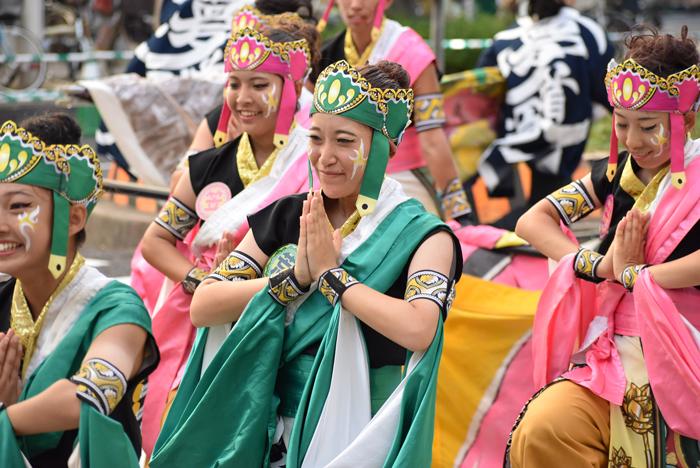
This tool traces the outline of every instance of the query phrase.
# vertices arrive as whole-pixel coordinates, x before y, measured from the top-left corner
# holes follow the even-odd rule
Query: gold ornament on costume
[[[610,468],[632,468],[632,461],[631,457],[627,456],[625,449],[621,447],[618,449],[613,449],[613,453],[610,462]]]
[[[19,339],[23,347],[23,361],[21,377],[24,379],[30,361],[36,349],[37,340],[39,335],[47,312],[54,298],[71,282],[85,262],[84,258],[77,252],[72,264],[63,278],[44,306],[41,312],[35,321],[32,314],[23,292],[20,280],[16,281],[11,309],[11,327]]]
[[[259,168],[253,152],[249,137],[247,133],[243,133],[240,139],[236,157],[239,176],[245,188],[253,183],[269,174],[279,151],[280,150],[276,147],[262,166]]]
[[[647,212],[653,201],[656,197],[661,182],[668,173],[670,169],[668,165],[659,171],[646,186],[636,175],[633,170],[630,155],[624,165],[623,170],[620,180],[620,187],[635,200],[634,206],[643,214]]]
[[[372,51],[383,31],[386,18],[382,18],[381,27],[377,36],[373,35],[370,43],[365,49],[361,56],[359,53],[353,41],[351,31],[347,28],[344,40],[344,48],[345,58],[350,65],[354,67],[361,67],[368,61]]]

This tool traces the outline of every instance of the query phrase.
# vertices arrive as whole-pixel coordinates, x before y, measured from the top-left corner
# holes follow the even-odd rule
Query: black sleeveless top
[[[303,193],[282,198],[254,214],[248,216],[249,225],[258,246],[268,257],[273,255],[279,248],[291,244],[296,246],[298,242],[300,229],[299,221],[307,194]],[[369,359],[370,368],[380,368],[388,365],[395,366],[405,365],[406,349],[390,340],[361,321],[361,328],[366,342]],[[394,298],[403,299],[408,278],[408,269],[415,253],[423,242],[438,232],[445,231],[452,235],[455,247],[453,269],[449,277],[450,282],[454,279],[460,279],[462,272],[462,256],[458,241],[446,226],[441,226],[427,234],[411,255],[398,278],[385,294]],[[315,355],[320,344],[318,341],[303,353]],[[447,311],[445,307],[442,312],[445,320],[447,315]]]

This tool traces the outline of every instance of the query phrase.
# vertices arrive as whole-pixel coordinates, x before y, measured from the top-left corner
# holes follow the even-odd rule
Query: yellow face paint
[[[365,156],[364,147],[364,143],[362,139],[361,140],[360,148],[357,150],[353,150],[355,153],[355,157],[350,156],[350,160],[354,161],[353,166],[353,171],[351,179],[353,179],[359,166],[364,166],[366,169],[367,159]]]
[[[40,206],[37,206],[35,210],[30,213],[26,211],[22,214],[18,215],[18,226],[20,233],[24,236],[26,243],[26,251],[28,251],[31,245],[31,239],[27,231],[30,228],[32,232],[36,231],[36,224],[38,221],[38,216],[40,212]]]
[[[267,114],[265,117],[268,118],[273,111],[277,111],[279,104],[274,95],[276,91],[276,84],[273,83],[273,88],[270,90],[268,95],[264,94],[262,96],[262,101],[266,104]]]
[[[664,129],[663,124],[660,124],[660,128],[658,134],[651,138],[651,143],[658,148],[658,152],[653,156],[656,157],[660,156],[665,149],[670,147],[670,132],[666,135],[664,135]]]

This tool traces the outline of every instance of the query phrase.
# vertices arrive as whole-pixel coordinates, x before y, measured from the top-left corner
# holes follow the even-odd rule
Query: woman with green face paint
[[[11,328],[0,336],[0,449],[3,467],[67,466],[70,458],[84,467],[99,466],[107,458],[113,465],[136,468],[141,451],[140,418],[148,375],[156,368],[159,356],[150,328],[150,319],[142,302],[134,290],[91,269],[77,250],[85,235],[83,229],[92,210],[102,194],[102,175],[98,160],[89,146],[79,146],[80,130],[76,122],[64,113],[29,120],[25,129],[8,120],[0,129],[0,269],[14,278],[1,289],[4,295],[12,285],[12,300],[1,302],[9,311]]]
[[[374,64],[382,60],[399,63],[407,70],[411,77],[410,85],[414,92],[415,103],[410,125],[405,134],[402,146],[389,164],[386,172],[401,183],[407,195],[418,199],[429,212],[437,213],[441,211],[447,219],[454,219],[463,224],[470,224],[471,208],[461,183],[450,147],[442,128],[445,118],[437,68],[433,52],[421,37],[413,30],[385,17],[384,12],[393,4],[393,0],[331,0],[318,27],[319,31],[323,30],[333,5],[337,4],[343,22],[347,28],[321,46],[321,69],[340,60],[344,60],[354,67],[360,67],[367,63]],[[420,170],[424,168],[429,169],[435,183],[435,189],[429,185]]]
[[[326,466],[333,458],[344,467],[351,459],[353,466],[430,466],[437,372],[442,345],[442,324],[451,304],[454,286],[461,273],[461,251],[449,228],[404,194],[400,184],[385,175],[388,160],[396,153],[412,111],[412,91],[407,88],[411,78],[399,64],[384,62],[357,70],[341,61],[323,71],[314,96],[308,158],[322,185],[319,191],[285,197],[248,218],[252,231],[195,293],[191,309],[192,322],[200,328],[183,381],[155,449],[152,467],[164,466],[187,457],[187,443],[208,455],[199,464],[228,466]],[[235,322],[223,342],[215,342],[208,328]],[[215,437],[197,432],[204,423],[221,429]],[[230,406],[231,389],[236,389],[236,404]]]

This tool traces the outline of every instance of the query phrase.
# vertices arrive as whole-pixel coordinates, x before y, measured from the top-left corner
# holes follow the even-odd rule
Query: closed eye
[[[25,208],[27,208],[31,206],[31,203],[12,203],[10,207],[11,210],[19,210]]]
[[[657,126],[656,124],[650,127],[642,127],[642,130],[645,131],[650,131],[654,130]]]

